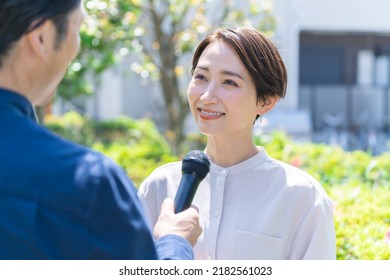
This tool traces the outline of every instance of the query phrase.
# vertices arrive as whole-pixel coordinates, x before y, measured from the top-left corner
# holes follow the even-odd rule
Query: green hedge
[[[269,135],[262,135],[255,138],[256,144],[264,146],[272,157],[276,158],[305,170],[320,181],[334,202],[337,249],[337,259],[362,259],[366,260],[379,259],[390,259],[390,157],[389,153],[374,157],[367,153],[361,151],[347,152],[338,147],[309,143],[302,143],[294,142],[281,132],[275,132]],[[45,125],[57,133],[72,140],[91,147],[109,156],[125,169],[137,187],[152,170],[167,162],[179,160],[179,157],[173,155],[166,140],[158,131],[153,123],[149,119],[135,120],[123,117],[111,121],[99,122],[90,121],[72,112],[67,114],[60,118],[51,116],[45,119]],[[205,137],[197,134],[188,137],[182,148],[188,150],[205,147]]]

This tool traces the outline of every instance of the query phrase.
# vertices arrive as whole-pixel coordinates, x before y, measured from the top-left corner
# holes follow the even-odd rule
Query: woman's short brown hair
[[[252,78],[255,84],[258,102],[264,103],[268,96],[278,96],[283,99],[286,93],[287,81],[287,70],[280,54],[275,44],[267,37],[259,31],[251,27],[237,27],[233,28],[220,28],[209,33],[200,43],[196,49],[193,57],[191,73],[193,73],[198,63],[200,56],[208,45],[215,41],[220,40],[229,45],[237,52]]]

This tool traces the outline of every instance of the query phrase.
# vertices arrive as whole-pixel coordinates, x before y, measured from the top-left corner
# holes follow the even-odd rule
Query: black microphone
[[[210,169],[210,162],[208,156],[202,152],[198,150],[193,150],[185,155],[182,161],[182,177],[174,201],[175,213],[178,213],[190,207],[196,191],[201,181],[205,178],[208,173]]]

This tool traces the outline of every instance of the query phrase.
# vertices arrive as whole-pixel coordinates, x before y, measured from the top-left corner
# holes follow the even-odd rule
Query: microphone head
[[[203,180],[206,176],[210,169],[210,162],[208,156],[201,151],[197,150],[195,150],[188,152],[184,157],[182,163],[182,173],[195,173],[197,177],[201,180]]]

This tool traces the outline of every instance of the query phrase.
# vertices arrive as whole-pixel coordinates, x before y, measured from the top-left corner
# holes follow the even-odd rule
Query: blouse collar
[[[228,175],[228,174],[232,175],[241,173],[248,170],[256,167],[262,164],[266,161],[270,159],[268,155],[263,147],[259,147],[259,152],[250,158],[232,166],[226,167],[222,167],[218,165],[211,161],[210,162],[210,172],[213,173],[220,175]]]

